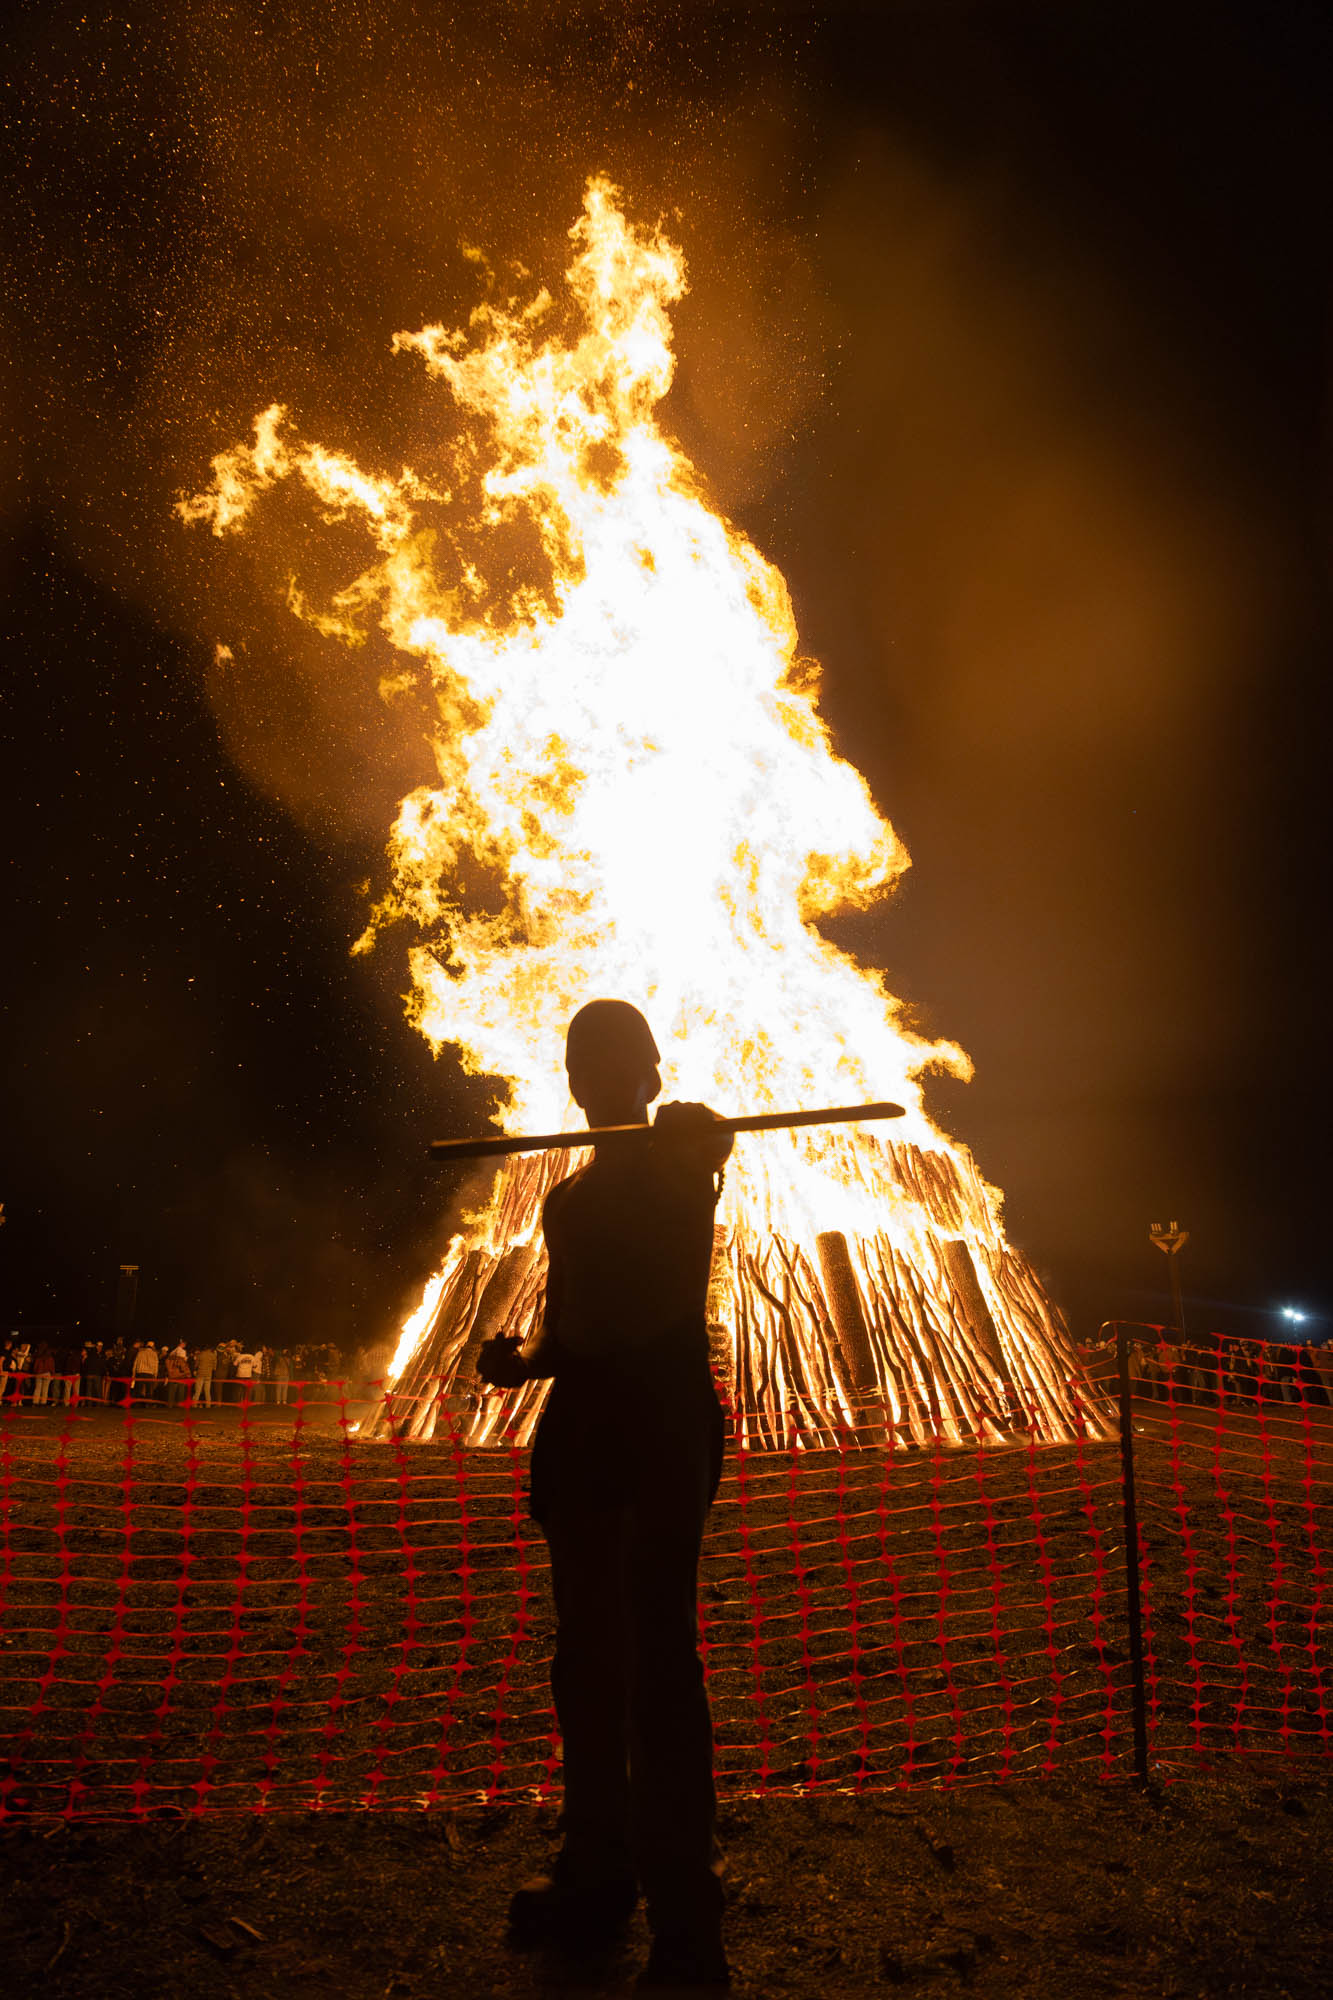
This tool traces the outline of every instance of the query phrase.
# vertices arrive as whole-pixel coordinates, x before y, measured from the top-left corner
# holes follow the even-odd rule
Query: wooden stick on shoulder
[[[631,1124],[540,1135],[493,1135],[429,1142],[429,1157],[441,1162],[533,1152],[578,1149],[591,1145],[595,1137],[643,1136],[653,1132],[651,1124]],[[719,1118],[716,1122],[719,1130],[739,1133],[890,1119],[905,1115],[905,1108],[887,1101],[857,1105]]]

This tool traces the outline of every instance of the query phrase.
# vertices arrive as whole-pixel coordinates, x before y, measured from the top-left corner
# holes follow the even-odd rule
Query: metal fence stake
[[[1132,1677],[1132,1708],[1135,1774],[1146,1785],[1148,1774],[1147,1725],[1134,1460],[1128,1328],[1121,1322],[1116,1329],[1116,1354],[1118,1378],[1119,1428],[1122,1476],[1122,1494],[1130,1658]]]

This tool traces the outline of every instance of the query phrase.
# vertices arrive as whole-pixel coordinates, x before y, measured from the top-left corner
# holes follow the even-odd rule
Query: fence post
[[[1138,1530],[1134,1468],[1132,1402],[1127,1325],[1121,1321],[1116,1328],[1116,1349],[1123,1516],[1130,1660],[1132,1679],[1132,1710],[1135,1772],[1140,1782],[1147,1783],[1148,1772],[1146,1702],[1138,1547]]]

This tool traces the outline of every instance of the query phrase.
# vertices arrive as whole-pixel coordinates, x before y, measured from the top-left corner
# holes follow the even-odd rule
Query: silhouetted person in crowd
[[[105,1357],[108,1382],[108,1400],[121,1404],[126,1398],[126,1380],[130,1367],[130,1355],[123,1337],[117,1336],[107,1348]]]
[[[732,1145],[701,1105],[665,1105],[647,1139],[610,1136],[596,1143],[592,1162],[553,1188],[542,1215],[549,1262],[544,1328],[532,1355],[500,1336],[484,1344],[478,1360],[482,1378],[505,1387],[539,1376],[555,1379],[531,1452],[531,1510],[549,1543],[558,1627],[551,1682],[564,1746],[563,1844],[552,1873],[516,1893],[509,1914],[516,1935],[579,1947],[606,1941],[624,1925],[643,1887],[654,1941],[644,1986],[722,1986],[729,1979],[721,1932],[722,1888],[714,1867],[713,1737],[697,1642],[697,1569],[705,1520],[721,1475],[724,1423],[709,1367],[706,1304],[720,1172]],[[582,1008],[569,1027],[566,1054],[571,1091],[592,1127],[648,1123],[648,1106],[661,1090],[657,1049],[644,1016],[625,1002],[602,1000]]]
[[[1295,1350],[1284,1345],[1280,1346],[1270,1346],[1268,1353],[1268,1367],[1269,1383],[1266,1389],[1265,1400],[1274,1403],[1299,1403],[1300,1393],[1294,1362]]]
[[[235,1354],[239,1351],[238,1344],[233,1341],[224,1341],[217,1347],[214,1378],[218,1388],[218,1400],[225,1404],[237,1400],[238,1392],[234,1386],[234,1373],[233,1362]]]
[[[155,1400],[159,1368],[159,1359],[155,1343],[148,1340],[136,1349],[131,1366],[135,1400]]]
[[[1254,1341],[1243,1338],[1234,1343],[1237,1395],[1253,1402],[1257,1396],[1259,1375],[1259,1351]]]
[[[32,1344],[26,1339],[19,1337],[12,1346],[9,1365],[14,1377],[12,1393],[14,1402],[21,1404],[26,1393],[31,1394],[34,1388],[34,1382],[30,1373],[32,1361]]]
[[[81,1358],[82,1395],[87,1399],[99,1402],[106,1401],[106,1391],[107,1363],[103,1340],[93,1340],[85,1345]]]
[[[168,1406],[176,1407],[187,1399],[192,1377],[192,1373],[187,1351],[183,1342],[178,1342],[165,1355],[165,1369]]]
[[[217,1356],[215,1348],[206,1344],[197,1351],[195,1358],[195,1407],[213,1407],[213,1382]]]
[[[1326,1343],[1316,1347],[1312,1346],[1307,1348],[1312,1372],[1323,1387],[1325,1404],[1333,1405],[1333,1348]]]
[[[78,1352],[68,1337],[61,1334],[53,1345],[53,1375],[51,1391],[52,1403],[70,1404],[77,1382]]]
[[[54,1373],[54,1356],[48,1343],[44,1340],[37,1345],[32,1358],[32,1370],[33,1380],[32,1401],[34,1406],[46,1405]]]
[[[1302,1401],[1307,1404],[1327,1406],[1330,1400],[1311,1345],[1307,1344],[1298,1347],[1296,1361],[1296,1374]]]

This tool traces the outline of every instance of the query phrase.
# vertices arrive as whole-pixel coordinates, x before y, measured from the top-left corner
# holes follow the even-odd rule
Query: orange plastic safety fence
[[[429,1444],[405,1441],[413,1406],[334,1383],[231,1384],[234,1403],[169,1408],[114,1382],[106,1402],[34,1400],[31,1380],[10,1377],[0,1412],[0,1819],[424,1806],[551,1795],[561,1757],[547,1681],[553,1632],[545,1543],[526,1513],[526,1454],[501,1431],[497,1448],[470,1451],[442,1406]],[[718,1789],[731,1795],[1001,1781],[1081,1767],[1103,1778],[1130,1772],[1133,1678],[1127,1634],[1121,1475],[1109,1381],[1095,1364],[1074,1398],[1089,1419],[1062,1445],[1017,1420],[957,1445],[907,1446],[882,1405],[850,1412],[835,1439],[791,1421],[781,1448],[759,1448],[736,1426],[701,1565],[700,1640],[717,1734]],[[1314,1364],[1273,1348],[1246,1357],[1217,1339],[1182,1350],[1134,1330],[1136,1477],[1150,1755],[1161,1771],[1239,1751],[1329,1755],[1329,1475],[1333,1467],[1333,1391]]]

